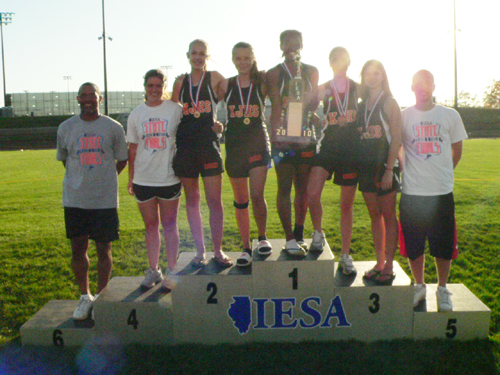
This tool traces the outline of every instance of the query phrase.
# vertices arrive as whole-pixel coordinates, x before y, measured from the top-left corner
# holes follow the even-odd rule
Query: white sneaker
[[[310,251],[317,252],[322,252],[326,242],[324,232],[320,232],[316,230],[315,229],[312,239],[311,245],[310,247]]]
[[[306,242],[302,239],[300,240],[296,240],[298,245],[302,247],[307,251],[308,246]]]
[[[151,268],[149,268],[144,279],[143,280],[140,285],[141,289],[149,289],[163,280],[163,277],[161,269],[155,270]]]
[[[424,284],[416,284],[414,288],[414,295],[413,306],[416,307],[420,302],[426,298],[426,285]]]
[[[175,288],[177,284],[177,277],[171,270],[167,270],[167,271],[164,278],[163,279],[162,285],[159,290],[160,292],[167,293]]]
[[[453,294],[445,287],[438,286],[436,293],[438,309],[438,311],[443,312],[453,311],[453,305],[450,296]]]
[[[263,255],[268,255],[272,253],[272,247],[269,241],[267,240],[263,240],[259,242],[257,249],[258,254]]]
[[[342,267],[343,273],[347,275],[351,274],[352,273],[356,270],[353,264],[353,259],[349,254],[345,254],[343,253],[339,262],[339,266]]]
[[[286,242],[285,246],[283,250],[290,255],[296,257],[305,257],[306,255],[306,250],[298,244],[296,240],[292,238],[292,240]]]
[[[245,267],[250,265],[252,261],[252,256],[247,252],[245,251],[244,250],[236,261],[236,265],[241,267]]]
[[[87,319],[91,310],[92,310],[94,298],[90,295],[82,295],[79,301],[76,309],[73,314],[73,319],[76,320],[83,320]]]

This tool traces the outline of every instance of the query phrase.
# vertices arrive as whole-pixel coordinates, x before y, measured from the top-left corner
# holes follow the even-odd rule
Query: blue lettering
[[[257,303],[257,324],[253,327],[256,329],[265,329],[269,328],[265,323],[265,303],[269,300],[267,299],[253,299],[255,300],[253,301]]]
[[[332,301],[328,312],[326,317],[325,317],[324,321],[321,325],[321,327],[331,327],[329,320],[335,316],[338,320],[337,327],[349,327],[352,325],[347,321],[340,296],[336,296]]]
[[[305,320],[304,319],[300,319],[300,326],[304,328],[313,328],[317,326],[321,323],[321,316],[320,312],[309,306],[309,301],[314,301],[318,306],[321,305],[321,301],[319,297],[310,297],[302,301],[301,306],[302,311],[313,319],[313,323],[311,324],[306,324]]]
[[[295,319],[292,323],[288,324],[284,324],[283,319],[283,315],[286,315],[292,318],[292,309],[284,310],[283,305],[286,302],[290,302],[292,307],[295,306],[295,298],[278,298],[270,300],[274,302],[275,308],[275,323],[271,328],[295,328],[297,325],[297,320]]]

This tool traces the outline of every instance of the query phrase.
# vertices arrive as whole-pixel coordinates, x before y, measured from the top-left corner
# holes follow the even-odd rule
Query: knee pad
[[[235,208],[238,209],[244,209],[248,208],[249,205],[249,201],[248,201],[245,203],[237,203],[235,200],[233,203]]]

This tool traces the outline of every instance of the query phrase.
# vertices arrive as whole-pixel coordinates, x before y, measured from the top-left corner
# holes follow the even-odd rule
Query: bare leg
[[[177,261],[179,248],[179,235],[177,221],[178,211],[180,199],[170,200],[160,200],[158,201],[165,242],[168,267],[172,270],[175,266]]]
[[[302,226],[304,225],[307,213],[308,203],[307,192],[309,173],[311,168],[310,165],[304,164],[296,166],[295,170],[293,182],[294,182],[295,192],[294,206],[295,210],[295,223]]]
[[[425,259],[425,255],[421,255],[421,256],[414,260],[409,260],[410,267],[416,284],[424,284],[424,271]]]
[[[353,216],[353,208],[354,200],[356,192],[356,186],[341,186],[340,201],[340,208],[341,214],[340,223],[341,231],[342,253],[345,254],[349,254],[351,243],[352,236]]]
[[[210,213],[210,219],[209,219],[214,250],[215,257],[222,257],[223,218],[222,192],[222,175],[216,175],[218,176],[203,177],[204,186],[207,203]]]
[[[385,255],[386,261],[384,269],[382,273],[385,274],[393,274],[393,262],[395,254],[398,248],[398,239],[399,231],[396,213],[396,191],[394,191],[377,199],[383,218],[385,226]]]
[[[323,213],[321,199],[322,191],[324,187],[325,182],[328,177],[328,172],[323,167],[315,166],[311,168],[308,184],[307,192],[309,211],[314,229],[320,232],[322,231],[322,217]]]
[[[250,222],[249,211],[248,207],[246,208],[239,208],[235,207],[235,214],[240,233],[243,249],[251,249],[250,240]],[[245,204],[249,202],[248,182],[248,178],[229,178],[233,189],[234,197],[234,201],[238,204]]]
[[[452,261],[436,257],[435,259],[438,276],[438,285],[442,287],[446,287],[446,286],[450,272],[451,266]]]
[[[88,274],[90,265],[90,261],[88,255],[88,247],[89,241],[88,236],[80,236],[82,237],[71,238],[72,258],[71,264],[76,281],[80,290],[81,294],[90,294]]]
[[[205,247],[204,243],[202,222],[200,208],[200,197],[199,178],[190,178],[182,177],[180,179],[184,188],[186,199],[186,208],[187,216],[191,231],[197,250],[197,256],[204,259],[205,257]]]
[[[292,165],[280,163],[281,164],[276,164],[276,170],[278,186],[277,199],[277,209],[280,220],[285,233],[286,241],[292,240],[294,238],[292,230],[291,217],[291,200],[290,198],[293,179],[293,171],[294,167]]]
[[[378,202],[376,193],[368,193],[364,192],[363,195],[370,216],[372,233],[374,245],[375,250],[377,258],[377,263],[375,269],[380,271],[384,268],[385,264],[385,228],[384,221]]]
[[[268,170],[267,165],[262,167],[257,167],[250,170],[249,183],[250,181],[250,193],[254,218],[256,222],[259,236],[266,236],[267,214],[267,203],[264,196],[264,190],[267,178],[267,174]]]
[[[159,256],[161,241],[159,229],[159,204],[157,198],[154,198],[146,202],[138,203],[139,208],[145,225],[145,239],[149,264],[150,268],[154,270],[158,269]]]
[[[97,293],[99,294],[107,285],[110,279],[111,274],[112,270],[113,262],[111,250],[111,242],[99,243],[101,242],[96,242],[96,247],[98,260],[97,264],[98,282],[98,288]]]

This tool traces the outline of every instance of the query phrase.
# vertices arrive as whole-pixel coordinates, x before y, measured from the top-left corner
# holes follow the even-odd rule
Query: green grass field
[[[320,344],[257,344],[233,347],[228,345],[214,347],[182,346],[174,348],[131,346],[113,354],[123,373],[228,373],[331,373],[368,374],[372,373],[425,374],[463,373],[474,374],[500,374],[500,209],[500,143],[498,139],[465,140],[463,158],[456,171],[455,193],[460,255],[453,265],[449,282],[464,284],[492,310],[489,340],[469,342],[437,341],[416,342],[405,340],[367,344],[356,342]],[[55,150],[0,152],[0,255],[2,260],[0,270],[0,373],[76,373],[82,356],[80,351],[62,351],[57,348],[41,349],[24,349],[19,346],[19,328],[50,299],[78,299],[78,293],[70,267],[70,247],[64,233],[63,212],[61,204],[63,165],[55,160]],[[143,224],[135,202],[125,191],[127,172],[120,176],[120,204],[121,240],[114,243],[114,276],[141,276],[148,267],[143,235]],[[352,248],[354,260],[374,260],[369,218],[362,198],[359,193],[356,197]],[[337,256],[340,251],[339,212],[338,207],[339,189],[329,182],[323,193],[324,226],[328,241]],[[225,211],[224,250],[239,252],[239,235],[234,216],[232,191],[227,176],[222,190]],[[268,221],[268,238],[283,238],[275,206],[276,178],[273,168],[269,174],[266,192],[269,210]],[[179,215],[181,251],[194,251],[183,205]],[[432,257],[427,257],[426,282],[435,284],[436,278]],[[95,252],[91,249],[91,280],[94,291],[96,278]],[[207,208],[203,205],[207,250],[210,243]],[[405,259],[398,256],[397,260],[410,275]],[[312,227],[309,218],[306,222],[306,234],[311,235]],[[45,363],[35,371],[34,363]]]

